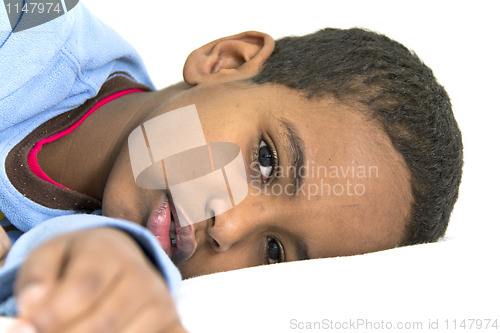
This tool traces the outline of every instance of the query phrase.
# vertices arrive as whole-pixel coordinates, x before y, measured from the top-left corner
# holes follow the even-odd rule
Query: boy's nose
[[[220,252],[224,252],[228,250],[233,246],[238,243],[245,238],[247,231],[243,224],[241,220],[237,221],[227,212],[225,213],[217,216],[212,220],[212,225],[208,229],[208,234],[212,241],[212,245],[215,251]]]
[[[259,229],[261,230],[266,223],[266,219],[262,216],[258,216],[248,209],[249,205],[242,204],[226,212],[216,216],[209,223],[207,230],[208,234],[212,241],[214,250],[218,252],[224,252],[228,250],[233,246],[241,242],[246,239]]]

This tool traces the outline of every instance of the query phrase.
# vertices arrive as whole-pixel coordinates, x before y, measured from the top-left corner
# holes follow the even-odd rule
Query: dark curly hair
[[[262,71],[250,80],[255,84],[271,83],[279,84],[301,91],[309,98],[332,97],[344,103],[358,107],[369,112],[371,117],[375,118],[387,133],[395,149],[403,155],[410,173],[413,201],[407,236],[402,245],[434,242],[444,235],[454,205],[457,199],[462,172],[463,152],[461,134],[453,114],[449,98],[445,90],[437,81],[432,72],[415,54],[399,43],[383,35],[362,29],[354,28],[345,30],[337,29],[325,29],[309,35],[283,38],[277,41],[275,51],[263,66]]]

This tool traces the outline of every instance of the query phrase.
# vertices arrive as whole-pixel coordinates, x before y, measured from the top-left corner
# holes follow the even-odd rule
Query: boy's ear
[[[191,85],[217,80],[221,82],[245,79],[255,76],[259,71],[262,64],[267,60],[274,50],[274,40],[268,35],[260,32],[252,31],[248,31],[232,36],[222,38],[205,45],[191,53],[188,57],[185,63],[183,73],[185,82]]]

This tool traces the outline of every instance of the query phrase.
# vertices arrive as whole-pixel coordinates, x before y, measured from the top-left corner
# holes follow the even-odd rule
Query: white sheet
[[[184,281],[178,298],[178,309],[185,327],[192,332],[294,332],[310,323],[319,322],[326,332],[338,325],[346,331],[375,328],[384,322],[386,330],[395,329],[399,325],[421,325],[423,329],[428,329],[431,322],[439,321],[439,326],[443,332],[447,321],[450,329],[453,320],[497,318],[500,326],[498,301],[500,297],[498,261],[491,261],[491,255],[499,253],[500,247],[494,237],[467,242],[452,240],[431,244],[408,247],[351,257],[320,259],[253,268],[211,275]],[[418,331],[419,326],[413,327],[407,331]]]

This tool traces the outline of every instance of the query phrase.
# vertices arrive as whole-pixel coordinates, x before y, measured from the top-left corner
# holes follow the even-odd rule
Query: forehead
[[[281,97],[275,98],[282,107],[271,108],[269,114],[279,135],[286,141],[288,128],[282,122],[290,124],[303,142],[304,150],[304,163],[302,184],[294,199],[284,198],[282,215],[286,216],[293,212],[293,217],[286,218],[287,225],[311,240],[311,252],[316,257],[353,254],[379,250],[397,246],[405,235],[405,224],[410,212],[411,199],[410,176],[403,158],[394,148],[388,136],[368,114],[330,99],[310,100],[292,94],[285,99]],[[290,172],[283,166],[281,177],[290,177]],[[284,164],[291,165],[286,153]]]

